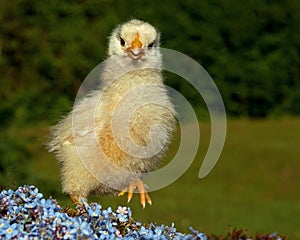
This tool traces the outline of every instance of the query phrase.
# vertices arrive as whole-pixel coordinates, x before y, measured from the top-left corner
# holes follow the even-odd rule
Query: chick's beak
[[[139,34],[137,33],[134,40],[131,42],[131,46],[127,48],[126,48],[125,52],[126,51],[129,57],[136,60],[136,59],[140,59],[145,53],[143,49],[142,48],[143,45],[139,38]]]

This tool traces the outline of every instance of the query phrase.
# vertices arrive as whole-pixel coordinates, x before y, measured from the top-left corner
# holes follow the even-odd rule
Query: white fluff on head
[[[131,45],[130,44],[130,43],[133,38],[134,40],[135,33],[139,33],[141,41],[143,44],[143,48],[145,48],[150,44],[154,42],[154,47],[159,47],[159,42],[160,34],[153,26],[146,22],[140,20],[134,19],[133,19],[116,27],[113,31],[109,39],[108,55],[110,56],[118,54],[124,54],[124,50]],[[120,38],[121,38],[125,41],[125,45],[123,46],[120,45]]]

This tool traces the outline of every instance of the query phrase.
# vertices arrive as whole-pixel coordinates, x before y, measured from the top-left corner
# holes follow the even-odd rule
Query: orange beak
[[[126,49],[126,51],[128,51],[132,49],[138,48],[142,48],[143,44],[142,43],[139,39],[139,34],[137,33],[134,40],[131,42],[131,46]]]
[[[144,54],[144,50],[142,48],[143,44],[142,43],[139,39],[139,34],[137,33],[134,40],[131,42],[131,46],[125,49],[126,52],[129,57],[135,60],[140,59]]]

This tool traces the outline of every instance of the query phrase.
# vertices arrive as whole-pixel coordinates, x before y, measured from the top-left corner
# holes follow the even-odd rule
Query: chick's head
[[[108,56],[119,55],[123,55],[129,57],[133,60],[137,60],[147,58],[147,56],[153,52],[158,49],[159,43],[159,33],[153,26],[148,23],[138,20],[134,19],[118,26],[112,33],[109,40]]]

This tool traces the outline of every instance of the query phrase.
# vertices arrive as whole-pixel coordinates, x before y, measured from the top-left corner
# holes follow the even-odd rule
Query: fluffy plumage
[[[127,190],[129,202],[136,187],[140,193],[141,203],[144,208],[147,201],[151,205],[151,200],[141,180],[142,174],[149,172],[157,167],[163,157],[175,125],[174,110],[166,91],[161,72],[161,57],[159,49],[159,32],[148,23],[134,19],[116,27],[109,39],[108,57],[100,75],[101,83],[101,88],[92,92],[75,104],[73,110],[65,118],[52,128],[51,135],[52,140],[48,145],[49,151],[55,153],[61,167],[62,191],[69,194],[74,204],[80,204],[82,198],[86,198],[90,193],[107,194],[118,194],[123,195]]]

